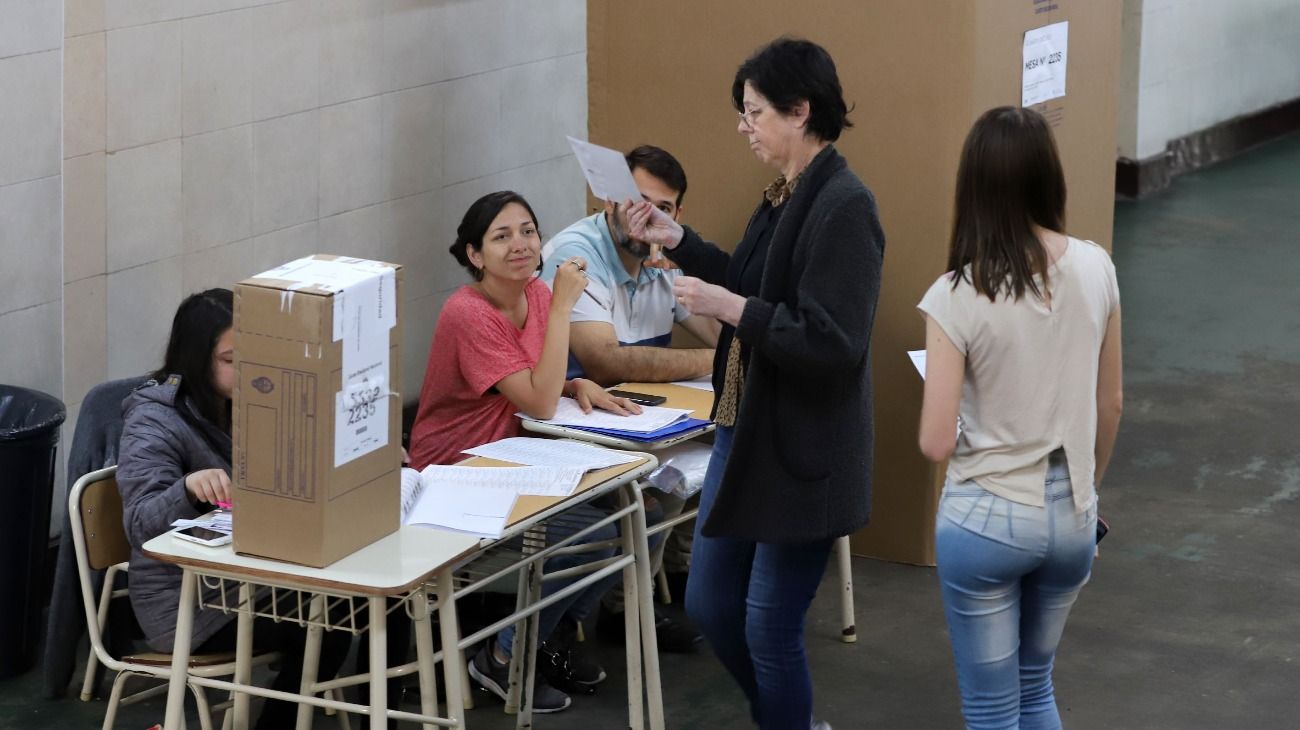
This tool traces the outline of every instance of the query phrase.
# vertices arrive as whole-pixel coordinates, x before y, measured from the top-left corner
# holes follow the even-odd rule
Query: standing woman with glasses
[[[981,115],[966,139],[960,163],[948,271],[935,282],[918,305],[926,320],[927,367],[919,440],[922,453],[935,463],[950,459],[936,526],[937,563],[967,728],[1061,728],[1052,682],[1053,659],[1072,605],[1089,576],[1096,549],[1096,486],[1101,480],[1113,448],[1122,407],[1122,386],[1119,295],[1114,267],[1106,251],[1094,243],[1069,237],[1064,231],[1066,187],[1051,128],[1040,114],[1026,108],[1000,107]]]
[[[738,129],[757,158],[780,174],[764,192],[733,255],[726,253],[646,202],[628,203],[631,236],[661,246],[687,275],[676,280],[675,295],[691,311],[723,322],[714,367],[716,438],[702,493],[686,601],[688,612],[747,697],[753,721],[762,729],[830,728],[813,720],[813,689],[803,638],[806,612],[816,592],[835,539],[860,529],[869,518],[873,436],[869,344],[880,284],[884,241],[873,196],[832,144],[850,123],[834,63],[825,49],[809,41],[781,38],[759,49],[736,71],[731,97],[740,117]]]

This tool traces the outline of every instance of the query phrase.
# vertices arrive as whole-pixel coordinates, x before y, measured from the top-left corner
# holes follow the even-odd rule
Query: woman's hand
[[[220,468],[214,468],[193,472],[186,476],[184,481],[186,489],[198,503],[207,503],[215,506],[219,503],[229,503],[231,499],[231,484],[229,476],[225,470]]]
[[[746,299],[721,286],[706,283],[700,279],[688,276],[680,276],[674,282],[673,286],[675,299],[683,305],[693,314],[714,318],[734,326],[738,324],[744,310]]]
[[[569,390],[584,413],[590,413],[594,407],[619,415],[641,414],[641,407],[625,398],[612,396],[595,382],[581,378],[575,378],[570,383]]]
[[[568,259],[558,266],[552,285],[552,298],[553,306],[564,312],[566,318],[588,283],[585,271],[587,264],[583,258],[574,256]]]
[[[634,202],[630,200],[623,204],[627,212],[628,235],[632,238],[653,245],[659,245],[671,250],[679,244],[683,236],[683,229],[673,218],[645,200]]]

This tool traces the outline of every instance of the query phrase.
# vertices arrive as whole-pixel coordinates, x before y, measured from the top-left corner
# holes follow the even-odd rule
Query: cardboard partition
[[[397,265],[336,256],[318,255],[295,261],[239,283],[235,289],[234,329],[237,379],[233,399],[234,472],[234,551],[321,568],[398,529],[400,520],[401,402],[398,392],[400,358],[402,269]]]
[[[925,462],[916,445],[922,386],[905,353],[924,346],[924,327],[914,305],[945,267],[959,152],[971,124],[988,107],[1021,104],[1025,32],[1068,21],[1065,95],[1037,105],[1051,120],[1066,170],[1069,193],[1067,224],[1071,234],[1111,246],[1121,0],[933,0],[929,2],[816,0],[794,3],[771,0],[665,0],[651,13],[636,3],[588,0],[589,139],[624,151],[644,142],[662,146],[680,159],[689,177],[683,220],[727,249],[734,246],[764,187],[778,174],[753,158],[738,131],[729,91],[738,65],[761,45],[784,33],[809,38],[825,46],[835,59],[854,124],[835,145],[877,197],[886,239],[884,279],[872,343],[876,427],[873,523],[852,538],[856,553],[902,562],[934,564],[934,514],[944,471]],[[852,434],[828,434],[827,438],[852,438]]]

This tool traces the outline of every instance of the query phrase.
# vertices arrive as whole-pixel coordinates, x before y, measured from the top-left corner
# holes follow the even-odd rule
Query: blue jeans
[[[956,666],[966,727],[972,730],[1061,728],[1051,677],[1054,657],[1072,605],[1089,577],[1094,555],[1096,505],[1078,513],[1073,503],[1071,485],[1063,452],[1053,453],[1045,483],[1045,507],[1020,504],[995,495],[969,481],[946,484],[939,505],[936,529],[936,551],[941,590]]]
[[[776,544],[706,536],[700,534],[718,491],[732,441],[733,429],[719,426],[702,491],[686,597],[686,609],[718,657],[746,695],[753,721],[764,730],[797,730],[811,726],[813,689],[804,643],[805,616],[825,570],[834,538],[801,544]]]
[[[597,607],[602,596],[621,579],[621,571],[611,575],[539,611],[538,642],[546,641],[563,616],[568,614],[576,621],[582,621]],[[589,505],[581,505],[565,512],[563,518],[547,525],[546,543],[552,545],[605,518],[607,513]],[[617,551],[613,547],[581,553],[558,555],[545,560],[545,572],[555,572],[613,557]],[[619,535],[616,522],[601,527],[578,540],[578,544],[616,539]],[[511,656],[515,630],[513,624],[498,632],[496,639],[498,646],[506,656]],[[542,592],[543,598],[584,578],[586,573],[565,579],[544,582]]]

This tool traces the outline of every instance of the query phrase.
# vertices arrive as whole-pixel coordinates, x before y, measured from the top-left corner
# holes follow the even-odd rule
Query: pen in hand
[[[593,294],[588,286],[582,290],[582,294],[586,295],[594,302],[602,308],[608,310],[613,308],[610,305],[600,299]],[[589,279],[586,270],[580,270],[583,276]]]

